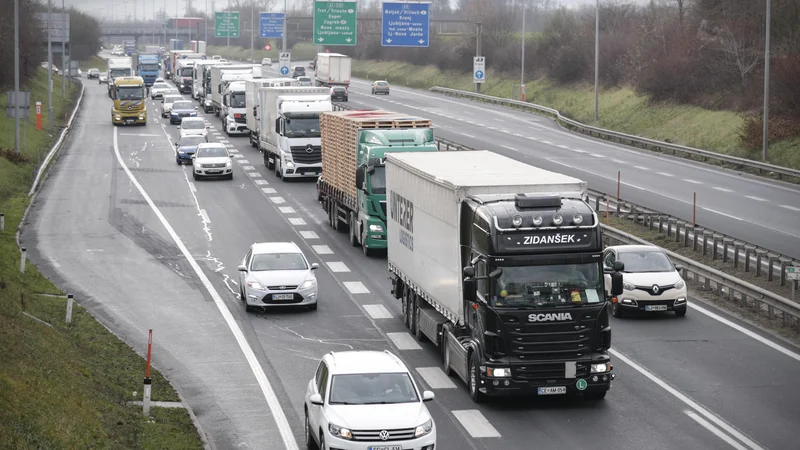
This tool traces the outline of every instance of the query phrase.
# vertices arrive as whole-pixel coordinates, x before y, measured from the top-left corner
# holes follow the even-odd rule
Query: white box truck
[[[203,103],[204,91],[204,79],[205,71],[212,66],[228,64],[226,61],[212,60],[206,59],[208,60],[195,60],[195,63],[193,67],[192,78],[192,97],[197,100]]]
[[[290,78],[264,78],[256,80],[245,80],[246,123],[249,134],[250,142],[253,147],[258,149],[258,121],[259,91],[262,87],[285,86],[297,86],[297,80]]]
[[[418,340],[429,340],[441,349],[444,371],[464,379],[473,400],[479,402],[489,396],[582,394],[585,398],[603,399],[614,378],[609,353],[611,336],[605,291],[602,233],[597,215],[586,201],[587,190],[585,181],[537,168],[488,151],[387,153],[385,161],[387,198],[388,260],[393,296],[401,302],[404,322]],[[622,266],[609,270],[614,295],[622,294]]]
[[[210,74],[209,84],[206,88],[211,90],[211,99],[212,107],[216,116],[220,118],[220,112],[222,108],[222,97],[227,84],[233,81],[241,81],[249,79],[258,79],[262,78],[261,65],[243,64],[232,64],[230,65],[212,66],[209,72]]]
[[[245,82],[250,80],[243,80],[239,81],[233,81],[227,84],[223,93],[221,116],[225,133],[229,136],[234,135],[243,135],[248,134],[246,122],[247,107],[246,106],[246,87]]]
[[[315,71],[316,85],[329,87],[338,86],[349,87],[351,76],[352,59],[346,55],[335,53],[320,53],[317,57],[317,63]]]
[[[119,57],[109,58],[107,66],[107,85],[109,98],[111,95],[112,89],[114,85],[114,80],[118,77],[127,77],[134,76],[133,62],[133,58],[125,56],[126,57]]]
[[[263,155],[265,165],[280,178],[312,177],[320,175],[322,166],[321,147],[320,113],[332,111],[329,89],[321,87],[264,87],[259,90],[259,149]]]

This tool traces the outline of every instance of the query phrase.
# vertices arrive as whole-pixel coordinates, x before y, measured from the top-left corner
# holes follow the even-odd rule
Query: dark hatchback
[[[348,102],[348,92],[346,88],[342,87],[335,87],[331,89],[331,101],[339,101]]]
[[[170,124],[180,124],[184,117],[196,117],[197,115],[196,108],[191,101],[182,100],[180,101],[175,101],[172,106],[170,117]]]
[[[208,142],[207,137],[196,135],[194,136],[182,136],[179,141],[175,143],[176,153],[176,163],[179,165],[186,163],[192,164],[192,157],[195,153],[199,144],[206,143]]]
[[[292,78],[297,78],[301,76],[305,76],[306,74],[305,68],[302,66],[295,66],[292,74]]]

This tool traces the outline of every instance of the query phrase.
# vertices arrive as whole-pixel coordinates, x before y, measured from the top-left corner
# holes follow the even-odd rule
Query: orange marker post
[[[152,340],[152,330],[153,329],[149,330],[149,335],[147,353],[146,368],[146,372],[144,380],[143,397],[143,413],[145,417],[149,416],[150,408],[151,386],[150,370],[151,362]]]
[[[37,130],[42,130],[42,103],[40,102],[36,102],[35,107],[36,105],[36,126]]]

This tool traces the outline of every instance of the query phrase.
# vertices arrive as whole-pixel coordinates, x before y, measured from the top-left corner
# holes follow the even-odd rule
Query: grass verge
[[[744,118],[735,112],[710,110],[693,106],[668,103],[651,103],[646,96],[641,95],[629,88],[602,89],[599,95],[599,127],[625,133],[713,151],[726,154],[760,160],[760,151],[751,151],[741,148],[739,137]],[[353,76],[370,80],[385,79],[392,84],[424,89],[434,86],[475,91],[472,75],[453,71],[442,71],[434,66],[418,66],[402,62],[386,61],[353,60]],[[558,85],[544,79],[528,81],[526,88],[527,101],[559,110],[563,115],[587,124],[594,124],[594,99],[593,86],[588,84]],[[509,98],[518,97],[519,79],[489,70],[481,93],[494,96]],[[769,159],[773,164],[800,169],[800,137],[771,145]]]
[[[221,46],[208,46],[206,50],[206,55],[219,55],[226,59],[238,61],[250,60],[250,49],[232,46],[231,47]],[[316,48],[310,43],[306,42],[300,42],[290,49],[291,55],[293,61],[299,61],[312,60],[317,54]],[[270,51],[265,51],[263,47],[254,49],[253,58],[259,63],[264,58],[271,58],[274,64],[278,63],[280,48],[280,41],[271,42],[272,48]]]
[[[84,61],[80,61],[79,64],[80,69],[85,72],[92,68],[96,68],[103,72],[107,70],[107,59],[102,58],[98,56],[94,56],[89,59]]]
[[[28,131],[28,141],[22,153],[26,158],[13,163],[6,153],[0,157],[0,212],[5,213],[5,230],[0,233],[0,351],[4,356],[0,371],[0,436],[3,448],[85,448],[200,449],[202,443],[187,410],[153,408],[150,418],[143,418],[140,407],[129,405],[133,391],[141,392],[145,361],[91,316],[86,310],[75,305],[72,326],[65,325],[66,298],[38,295],[42,293],[56,295],[63,294],[30,263],[22,275],[19,271],[20,254],[15,242],[15,233],[29,200],[27,192],[32,181],[38,155],[45,153],[53,139],[44,131],[37,132],[32,125]],[[61,100],[60,83],[54,82],[54,126],[62,127],[79,93],[79,87],[70,83],[66,98]],[[153,400],[179,401],[178,395],[158,371],[152,371]],[[42,101],[46,105],[46,71],[41,70],[26,86],[32,93],[33,101]],[[13,120],[0,116],[0,131],[11,131],[13,148]]]

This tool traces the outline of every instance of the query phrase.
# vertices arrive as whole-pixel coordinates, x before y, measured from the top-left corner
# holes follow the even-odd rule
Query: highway
[[[433,345],[413,342],[400,319],[400,303],[391,297],[385,258],[367,258],[350,244],[345,234],[332,231],[316,198],[314,182],[283,182],[268,171],[246,138],[225,137],[219,119],[204,115],[213,128],[211,140],[225,143],[237,156],[233,181],[192,181],[190,168],[175,165],[173,145],[179,132],[157,113],[156,103],[149,101],[149,124],[145,127],[112,127],[105,87],[87,80],[86,96],[76,127],[33,208],[22,239],[36,265],[134,347],[144,349],[148,328],[154,331],[154,361],[190,405],[214,448],[295,448],[302,445],[303,394],[321,356],[330,351],[357,349],[388,349],[399,355],[415,374],[417,381],[437,394],[429,405],[438,429],[438,449],[562,448],[677,449],[795,449],[800,394],[794,384],[800,377],[800,350],[787,346],[709,306],[692,304],[685,319],[672,315],[614,320],[613,358],[617,379],[605,402],[595,403],[574,399],[510,399],[475,405],[462,382],[444,376],[440,357]],[[236,293],[237,267],[251,243],[258,241],[295,241],[320,268],[318,272],[320,303],[318,312],[290,310],[247,314]],[[566,165],[588,164],[592,155],[564,155],[560,147],[513,136],[500,121],[491,131],[442,116],[469,117],[471,107],[396,89],[390,97],[377,99],[363,94],[365,84],[358,82],[351,91],[352,104],[397,109],[426,103],[439,106],[423,115],[433,118],[439,136],[490,149],[484,139],[520,147],[509,154],[529,151],[552,155],[535,161],[566,173]],[[789,188],[696,167],[684,162],[630,152],[626,157],[680,176],[728,182],[731,187],[751,183],[775,194]],[[623,150],[558,133],[545,119],[522,115],[515,133],[536,130],[537,139],[558,141],[577,149],[579,144],[607,157],[592,159],[590,166],[602,173]],[[471,121],[518,114],[480,106]],[[596,189],[611,190],[593,182],[604,178],[584,173]],[[663,191],[676,193],[683,183],[674,183]],[[714,190],[722,200],[730,193]],[[652,206],[671,212],[661,203]]]

